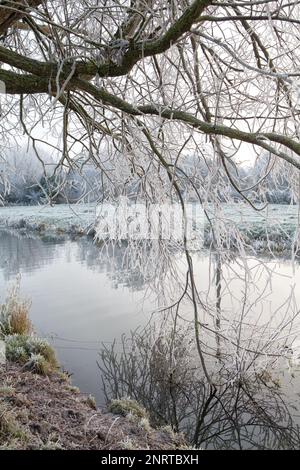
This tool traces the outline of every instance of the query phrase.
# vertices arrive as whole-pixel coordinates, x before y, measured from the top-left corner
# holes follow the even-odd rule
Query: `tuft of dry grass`
[[[32,329],[32,324],[29,318],[29,316],[28,305],[24,303],[19,303],[21,304],[16,305],[16,307],[12,313],[11,315],[10,322],[11,329],[13,333],[24,335],[28,335],[32,333],[33,327]]]
[[[5,448],[9,448],[12,442],[16,439],[21,442],[25,442],[27,440],[27,436],[23,429],[20,426],[16,419],[14,412],[7,407],[5,403],[1,401],[0,404],[0,450],[3,446]]]
[[[14,334],[29,335],[33,332],[32,324],[29,318],[29,311],[32,303],[27,300],[20,299],[20,278],[17,278],[16,284],[12,287],[7,296],[4,303],[0,305],[0,338],[4,338],[5,336]]]
[[[52,371],[52,369],[50,364],[40,353],[36,354],[32,353],[28,361],[25,363],[24,368],[25,370],[29,370],[33,372],[44,376],[49,375]]]
[[[97,410],[97,406],[95,398],[91,395],[90,395],[86,398],[86,402],[90,407],[91,409],[96,410]]]
[[[135,416],[141,418],[148,418],[148,415],[145,409],[134,400],[131,399],[127,397],[124,397],[120,399],[114,399],[109,403],[108,408],[109,411],[114,414],[118,414],[122,416],[126,416],[130,413]]]
[[[7,398],[5,399],[13,397],[15,394],[15,390],[12,386],[8,385],[2,385],[0,388],[0,400],[3,397]]]
[[[120,442],[120,445],[121,449],[130,450],[136,450],[136,448],[133,441],[130,437],[126,437],[125,439]]]
[[[142,418],[138,424],[138,428],[143,430],[147,433],[150,433],[152,429],[148,418]]]

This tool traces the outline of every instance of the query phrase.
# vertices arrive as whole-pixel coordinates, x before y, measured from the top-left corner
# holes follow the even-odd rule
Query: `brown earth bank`
[[[95,402],[92,397],[83,395],[77,388],[72,386],[67,375],[60,372],[54,372],[48,375],[40,375],[25,369],[21,364],[8,362],[5,366],[0,366],[0,450],[13,449],[46,449],[84,450],[145,449],[171,449],[186,448],[183,436],[175,434],[168,428],[154,429],[150,426],[146,411],[135,402],[128,399],[112,402],[109,409],[103,410],[97,409]]]

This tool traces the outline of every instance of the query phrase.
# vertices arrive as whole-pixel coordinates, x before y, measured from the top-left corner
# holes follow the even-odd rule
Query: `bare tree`
[[[228,250],[233,246],[239,253],[239,277],[245,280],[245,286],[255,283],[246,255],[247,249],[253,249],[235,225],[228,222],[222,203],[233,201],[232,190],[247,204],[259,212],[266,193],[265,179],[271,174],[275,182],[284,175],[289,182],[294,201],[299,199],[300,144],[299,139],[299,25],[300,1],[229,0],[225,2],[202,0],[64,0],[22,1],[0,2],[0,79],[5,86],[6,95],[1,97],[1,158],[5,160],[5,149],[10,145],[17,145],[21,135],[27,139],[39,160],[43,165],[42,149],[45,145],[56,157],[55,175],[62,168],[85,174],[84,167],[92,163],[99,173],[99,186],[105,188],[103,199],[111,199],[126,193],[135,187],[135,196],[156,204],[176,199],[185,211],[184,194],[201,202],[212,229],[211,242],[218,254],[217,294],[221,296],[222,268],[230,266],[232,255]],[[184,243],[186,272],[181,280],[181,293],[172,308],[176,310],[184,299],[188,299],[193,308],[197,348],[203,370],[210,387],[214,386],[205,362],[202,333],[204,323],[199,311],[218,316],[218,320],[211,332],[221,340],[222,308],[220,301],[208,304],[196,285],[192,257]],[[245,160],[253,162],[262,158],[263,166],[257,179],[249,185],[243,177],[242,165]],[[238,326],[235,345],[241,365],[246,350]],[[236,324],[241,324],[250,307],[246,293]],[[270,332],[263,344],[267,346],[273,342],[276,334]],[[193,168],[187,169],[187,160],[191,153],[195,156]],[[2,174],[3,186],[8,187],[7,174]],[[213,206],[214,219],[212,225],[208,210]],[[145,250],[146,256],[138,261],[144,266],[149,253]],[[166,261],[166,249],[160,259]],[[64,178],[57,189],[62,190]]]
[[[9,100],[2,112],[2,125],[5,130],[4,117],[8,112],[10,126],[14,111],[20,128],[33,138],[33,129],[40,118],[52,123],[59,118],[62,131],[61,164],[74,162],[74,147],[77,142],[101,165],[98,154],[102,144],[109,148],[111,153],[121,154],[134,175],[147,181],[153,167],[162,166],[166,173],[175,172],[177,178],[184,177],[175,170],[180,166],[181,158],[178,150],[190,146],[203,154],[203,145],[208,143],[212,154],[217,154],[219,163],[227,174],[242,143],[250,144],[254,153],[266,148],[272,155],[299,168],[298,115],[298,21],[299,2],[266,1],[250,2],[171,1],[167,3],[153,0],[130,1],[58,1],[7,1],[1,5],[0,31],[2,42],[0,50],[1,69],[0,78],[5,84],[8,95],[18,95],[18,99]],[[230,175],[231,184],[239,186],[238,175]],[[204,141],[203,134],[209,137]]]

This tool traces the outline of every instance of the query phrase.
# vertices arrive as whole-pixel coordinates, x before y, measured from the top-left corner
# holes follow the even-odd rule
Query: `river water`
[[[143,301],[143,292],[138,279],[127,282],[122,273],[114,272],[109,264],[100,260],[95,246],[88,240],[83,238],[78,241],[67,240],[63,241],[13,235],[2,231],[0,235],[0,295],[2,300],[10,284],[15,282],[17,275],[21,275],[21,294],[32,301],[31,319],[38,334],[52,340],[63,367],[73,375],[73,383],[78,386],[85,392],[93,394],[101,404],[102,400],[99,370],[97,366],[98,352],[102,342],[106,343],[147,321],[148,314],[153,308],[148,300]]]
[[[3,229],[0,233],[0,300],[4,298],[9,285],[20,275],[22,295],[32,301],[31,318],[38,334],[49,339],[54,346],[63,368],[72,374],[72,382],[84,392],[95,396],[99,404],[104,404],[105,398],[102,389],[101,373],[98,367],[99,351],[104,343],[107,347],[116,339],[118,344],[122,335],[148,323],[156,309],[163,306],[163,300],[158,300],[155,290],[149,289],[148,280],[133,266],[124,265],[124,252],[121,248],[105,253],[88,238],[41,238],[31,234],[23,235]],[[222,343],[229,316],[231,325],[240,324],[241,314],[245,327],[243,340],[239,331],[226,349],[226,354],[232,354],[231,361],[236,354],[236,338],[254,348],[262,340],[255,338],[266,323],[272,332],[279,326],[288,322],[288,315],[297,315],[297,306],[300,302],[300,271],[299,266],[285,260],[249,260],[247,271],[237,259],[222,268],[224,283],[220,290],[222,296],[221,337],[218,344]],[[194,256],[195,274],[199,284],[201,297],[214,302],[215,296],[213,286],[216,279],[215,272],[218,265],[206,252]],[[296,408],[300,386],[297,358],[294,354],[292,372],[289,361],[278,369],[278,374],[292,407]],[[168,291],[168,302],[179,296],[174,285]],[[209,312],[205,312],[202,322],[206,325],[212,325],[215,320],[211,320]],[[285,347],[297,345],[297,330]],[[186,305],[182,310],[188,321],[193,319]],[[207,345],[215,341],[215,334],[207,335]],[[251,288],[246,276],[252,276]],[[266,351],[273,352],[271,345]],[[285,329],[281,335],[286,335]]]

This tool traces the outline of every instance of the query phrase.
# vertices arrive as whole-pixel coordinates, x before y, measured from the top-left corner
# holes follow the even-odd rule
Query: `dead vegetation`
[[[16,284],[12,286],[3,304],[0,304],[0,338],[4,338],[6,336],[14,334],[27,335],[31,335],[33,332],[33,327],[29,317],[29,312],[31,304],[30,301],[21,299],[19,294],[20,288],[20,280],[18,277]]]

